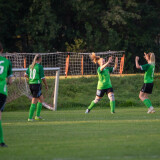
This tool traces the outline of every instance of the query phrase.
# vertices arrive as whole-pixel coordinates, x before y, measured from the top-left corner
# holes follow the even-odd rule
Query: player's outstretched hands
[[[137,62],[139,59],[139,57],[137,55],[135,59]]]
[[[108,63],[111,63],[113,59],[112,60],[112,55],[110,58],[109,56]]]
[[[146,60],[147,55],[148,54],[144,52],[144,57]]]

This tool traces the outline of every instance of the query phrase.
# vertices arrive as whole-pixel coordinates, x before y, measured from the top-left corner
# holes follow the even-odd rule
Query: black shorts
[[[141,93],[142,92],[150,94],[152,93],[153,85],[153,83],[144,83],[141,89]]]
[[[107,89],[97,90],[96,95],[99,97],[103,97],[105,93],[108,94],[111,92],[113,92],[113,88],[109,88]]]
[[[29,87],[30,85],[30,89],[32,96],[35,98],[39,98],[42,94],[41,89],[41,87],[42,89],[41,84],[30,84]]]
[[[0,111],[2,112],[4,109],[7,97],[6,95],[0,93]]]

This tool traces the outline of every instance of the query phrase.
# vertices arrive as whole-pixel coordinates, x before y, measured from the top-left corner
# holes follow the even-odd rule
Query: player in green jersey
[[[41,63],[42,59],[40,54],[36,54],[32,63],[27,70],[25,75],[28,79],[29,77],[29,84],[32,95],[33,96],[30,108],[28,121],[32,121],[34,120],[33,118],[34,112],[36,108],[36,104],[37,105],[37,109],[36,113],[35,120],[42,120],[42,116],[41,118],[40,113],[42,108],[42,104],[44,99],[41,90],[41,82],[43,81],[44,85],[45,83],[45,88],[48,89],[48,87],[45,79],[43,67],[43,66],[39,64]]]
[[[147,53],[149,54],[144,53],[144,57],[148,63],[148,64],[143,65],[139,65],[138,60],[139,62],[139,58],[137,55],[135,59],[136,67],[137,68],[145,71],[144,80],[144,84],[139,94],[139,97],[141,100],[145,105],[148,109],[148,112],[146,113],[154,113],[155,111],[150,100],[149,101],[148,95],[152,93],[153,85],[154,76],[155,64],[155,57],[154,53]]]
[[[7,59],[3,57],[2,56],[3,48],[1,42],[0,45],[0,147],[7,147],[7,146],[4,142],[3,133],[1,119],[2,112],[3,112],[6,101],[7,95],[8,93],[7,88],[7,84],[11,84],[12,82],[12,66],[11,62]],[[6,79],[7,77],[8,81],[6,83]]]
[[[105,62],[105,59],[101,58],[100,57],[95,55],[95,53],[92,53],[90,56],[92,61],[96,64],[97,62],[99,65],[99,67],[97,71],[99,80],[98,81],[96,96],[94,100],[93,100],[88,108],[85,113],[89,113],[94,106],[99,102],[106,92],[107,95],[108,93],[108,97],[110,101],[111,112],[112,114],[115,113],[115,101],[114,94],[110,78],[110,73],[115,71],[117,68],[118,63],[118,59],[116,56],[115,62],[115,66],[113,67],[107,67],[112,61],[112,57],[109,57],[108,62]]]

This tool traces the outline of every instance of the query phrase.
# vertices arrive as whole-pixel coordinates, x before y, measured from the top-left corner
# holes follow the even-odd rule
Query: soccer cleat
[[[36,116],[35,115],[35,120],[46,120],[44,119],[43,118],[39,116],[40,117]]]
[[[153,107],[151,107],[149,108],[147,113],[150,114],[151,113],[155,113],[155,111]]]
[[[114,112],[111,112],[111,114],[115,114],[115,110]]]
[[[90,111],[90,109],[87,109],[85,112],[85,114],[88,114]]]
[[[4,143],[0,143],[0,147],[9,147]]]
[[[33,119],[28,119],[28,122],[33,122],[35,120]]]

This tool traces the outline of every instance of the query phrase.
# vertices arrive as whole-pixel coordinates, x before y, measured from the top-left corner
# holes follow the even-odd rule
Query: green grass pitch
[[[87,78],[85,77],[81,77],[83,78],[61,79],[60,79],[59,83],[58,104],[58,110],[65,110],[86,109],[91,102],[95,98],[96,92],[97,87],[98,77],[91,77]],[[128,76],[118,77],[113,76],[111,77],[111,81],[113,86],[116,102],[116,108],[123,107],[128,107],[126,108],[135,107],[143,107],[144,105],[139,99],[138,95],[141,88],[143,84],[143,80],[144,76],[140,75],[136,75],[132,76]],[[5,111],[29,110],[30,104],[30,100],[24,96],[20,97],[22,98],[19,98],[14,101],[10,103],[6,104]],[[153,93],[148,97],[151,99],[152,105],[157,108],[160,104],[159,99],[160,101],[160,87],[159,83],[160,77],[159,75],[156,75],[154,79],[154,84]],[[107,96],[105,95],[102,99],[97,105],[96,108],[102,108],[109,107],[109,101]],[[47,80],[47,82],[50,86],[49,88],[54,85],[53,84],[54,80],[53,79],[51,80]],[[47,102],[52,99],[50,97],[51,94],[48,94],[48,96],[45,96],[45,101]],[[10,93],[14,90],[9,90],[9,94]],[[46,94],[44,90],[43,92],[45,94]]]
[[[160,116],[158,108],[156,108],[156,114],[147,114],[147,108],[142,107],[138,108],[131,107],[131,108],[116,108],[116,114],[112,115],[111,116],[109,108],[101,108],[103,109],[95,108],[88,115],[84,114],[85,110],[69,110],[53,112],[51,111],[42,111],[42,115],[45,119],[45,121],[27,122],[28,113],[27,111],[15,112],[4,112],[2,117],[4,136],[6,143],[9,147],[7,148],[0,148],[0,160],[113,160],[156,160],[160,159]]]

